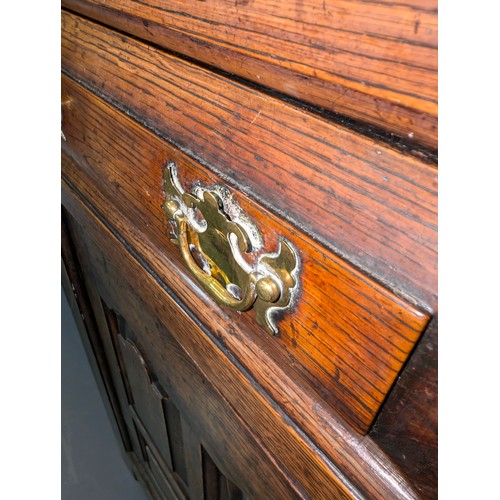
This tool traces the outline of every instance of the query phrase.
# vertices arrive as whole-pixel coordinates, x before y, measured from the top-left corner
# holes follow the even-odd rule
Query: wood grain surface
[[[223,332],[234,332],[225,340],[239,351],[237,338],[251,335],[264,351],[270,353],[339,412],[361,432],[366,432],[402,366],[428,321],[428,316],[397,298],[331,253],[327,252],[245,196],[235,192],[236,198],[263,230],[267,251],[275,251],[278,236],[284,236],[298,248],[302,260],[301,297],[294,311],[285,315],[280,322],[280,336],[271,338],[256,322],[252,313],[228,312],[208,299],[205,324],[210,328],[213,323],[222,326]],[[64,177],[95,206],[125,239],[141,253],[143,259],[163,276],[163,259],[173,262],[168,278],[172,287],[194,311],[199,311],[201,306],[193,301],[202,292],[182,261],[178,248],[170,242],[167,220],[161,209],[163,201],[162,168],[171,160],[178,165],[183,180],[189,185],[196,180],[209,185],[221,181],[209,171],[172,148],[168,144],[76,83],[63,77],[63,100],[71,104],[65,110],[63,128],[66,139],[63,146],[78,162],[63,165]],[[251,370],[254,356],[253,352],[243,363]],[[184,279],[191,283],[190,291],[185,288]],[[211,310],[222,316],[214,320]]]
[[[63,181],[63,203],[78,222],[81,246],[79,257],[86,271],[97,285],[99,294],[109,307],[125,316],[130,327],[137,335],[137,344],[155,375],[197,434],[203,434],[209,452],[226,471],[232,466],[242,488],[252,498],[331,498],[417,498],[410,485],[381,451],[369,438],[362,439],[318,404],[306,405],[295,399],[294,384],[272,363],[254,361],[260,368],[275,373],[276,384],[285,383],[288,394],[288,404],[277,405],[230,355],[221,338],[217,339],[199,323],[152,270],[148,270],[117,233],[110,230],[92,207],[83,203],[79,194]],[[282,409],[306,409],[308,422],[299,430]],[[307,437],[304,431],[314,434],[314,442]],[[65,155],[65,162],[72,161]]]
[[[308,235],[373,277],[396,294],[431,312],[437,304],[437,172],[435,168],[310,113],[165,53],[153,47],[69,13],[63,13],[62,56],[63,70],[85,84],[206,165],[229,185],[235,186]]]
[[[175,0],[63,0],[63,6],[162,46],[293,97],[380,127],[416,143],[437,148],[437,0],[407,0],[397,3],[385,0],[308,0],[304,1],[252,0],[214,0],[191,2]]]
[[[433,499],[438,497],[438,319],[436,315],[432,320],[419,342],[413,354],[383,408],[370,435],[409,476],[416,489],[423,498]]]

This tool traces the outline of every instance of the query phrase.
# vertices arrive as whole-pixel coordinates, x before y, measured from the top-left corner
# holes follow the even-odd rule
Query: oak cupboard
[[[83,319],[82,335],[130,468],[152,498],[318,498],[435,498],[437,494],[437,266],[436,5],[422,0],[395,5],[383,1],[295,2],[149,1],[62,0],[62,242],[63,284]]]

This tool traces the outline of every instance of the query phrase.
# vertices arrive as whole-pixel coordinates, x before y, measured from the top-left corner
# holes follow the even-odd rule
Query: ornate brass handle
[[[173,234],[170,238],[178,244],[185,263],[201,287],[219,304],[238,311],[245,311],[253,308],[256,312],[256,320],[273,335],[278,333],[274,314],[292,307],[298,292],[298,279],[299,261],[296,251],[290,242],[281,237],[277,254],[262,254],[251,263],[243,256],[259,251],[262,246],[262,238],[256,226],[247,218],[226,186],[218,185],[209,190],[198,186],[193,194],[184,192],[179,182],[175,165],[171,162],[164,170],[164,181],[165,201],[163,208],[172,225]]]

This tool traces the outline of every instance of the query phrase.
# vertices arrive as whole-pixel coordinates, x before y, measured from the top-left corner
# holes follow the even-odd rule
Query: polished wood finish
[[[121,238],[107,227],[100,215],[84,203],[78,194],[63,182],[63,203],[79,224],[77,236],[79,251],[78,255],[86,274],[107,306],[125,318],[130,328],[141,341],[139,347],[150,368],[193,430],[204,437],[203,442],[210,455],[223,470],[225,475],[251,498],[293,498],[297,497],[324,498],[365,497],[370,498],[417,498],[413,489],[375,443],[368,438],[363,438],[332,415],[319,402],[294,400],[291,382],[288,404],[279,405],[262,390],[253,378],[230,356],[224,343],[202,327],[189,309],[180,308],[178,299],[156,273],[146,270],[141,260]],[[309,408],[309,426],[303,421],[300,428],[285,414],[292,408]],[[274,371],[273,363],[263,357],[262,367]],[[306,428],[310,437],[303,435]]]
[[[267,498],[355,498],[378,499],[437,498],[437,185],[436,147],[435,0],[409,0],[396,4],[384,0],[292,3],[200,1],[62,0],[62,127],[63,279],[79,321],[83,338],[131,469],[153,499],[245,500]],[[225,184],[262,233],[263,247],[248,258],[275,251],[282,236],[291,242],[300,258],[300,290],[293,308],[278,318],[279,334],[273,337],[256,322],[255,311],[236,312],[218,305],[203,291],[170,238],[172,228],[164,212],[163,168],[174,161],[185,190]]]
[[[149,41],[301,100],[369,123],[417,143],[437,148],[437,0],[409,0],[397,3],[384,0],[309,0],[305,2],[254,0],[184,2],[180,0],[147,0],[139,2],[131,0],[62,0],[64,6]]]
[[[428,316],[407,304],[364,277],[333,254],[322,249],[309,238],[301,237],[290,227],[240,193],[235,193],[238,200],[250,215],[260,222],[269,250],[274,250],[276,237],[282,235],[291,241],[299,251],[302,261],[301,283],[302,297],[294,311],[288,312],[280,322],[280,336],[271,338],[256,322],[253,315],[227,311],[209,300],[210,313],[200,313],[200,317],[208,327],[214,323],[223,326],[219,334],[247,368],[253,372],[254,351],[242,352],[239,339],[250,335],[264,352],[272,353],[279,364],[298,374],[299,384],[305,384],[362,432],[366,432],[397,375],[428,320]],[[204,310],[199,302],[199,288],[182,261],[177,248],[168,240],[169,233],[167,220],[161,209],[163,201],[162,184],[162,167],[171,160],[178,164],[183,177],[203,183],[217,183],[220,179],[109,105],[67,78],[63,78],[63,100],[72,104],[66,111],[63,127],[66,139],[64,146],[79,163],[64,163],[63,175],[102,214],[157,273],[167,275],[173,289],[194,310]],[[275,381],[266,377],[261,383],[274,392]],[[164,270],[166,260],[172,261],[170,269]],[[181,280],[175,278],[181,273],[186,277]],[[191,283],[190,289],[186,290],[186,281]]]
[[[153,47],[71,14],[63,14],[63,69],[113,103],[117,103],[132,116],[207,165],[227,183],[234,185],[272,211],[379,281],[395,293],[429,311],[435,311],[437,300],[437,169],[305,111],[164,53]]]

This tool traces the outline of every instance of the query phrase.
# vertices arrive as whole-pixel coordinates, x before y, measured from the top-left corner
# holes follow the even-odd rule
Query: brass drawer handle
[[[262,254],[251,263],[244,256],[262,249],[262,237],[256,226],[243,212],[226,186],[217,185],[210,189],[196,187],[193,193],[185,193],[179,181],[175,164],[169,163],[164,170],[164,183],[165,201],[163,208],[167,217],[172,223],[173,234],[170,239],[178,244],[185,263],[201,287],[219,304],[238,311],[255,310],[257,322],[273,335],[278,334],[275,313],[292,308],[298,293],[299,285],[299,259],[296,250],[288,240],[281,238],[276,254]]]

